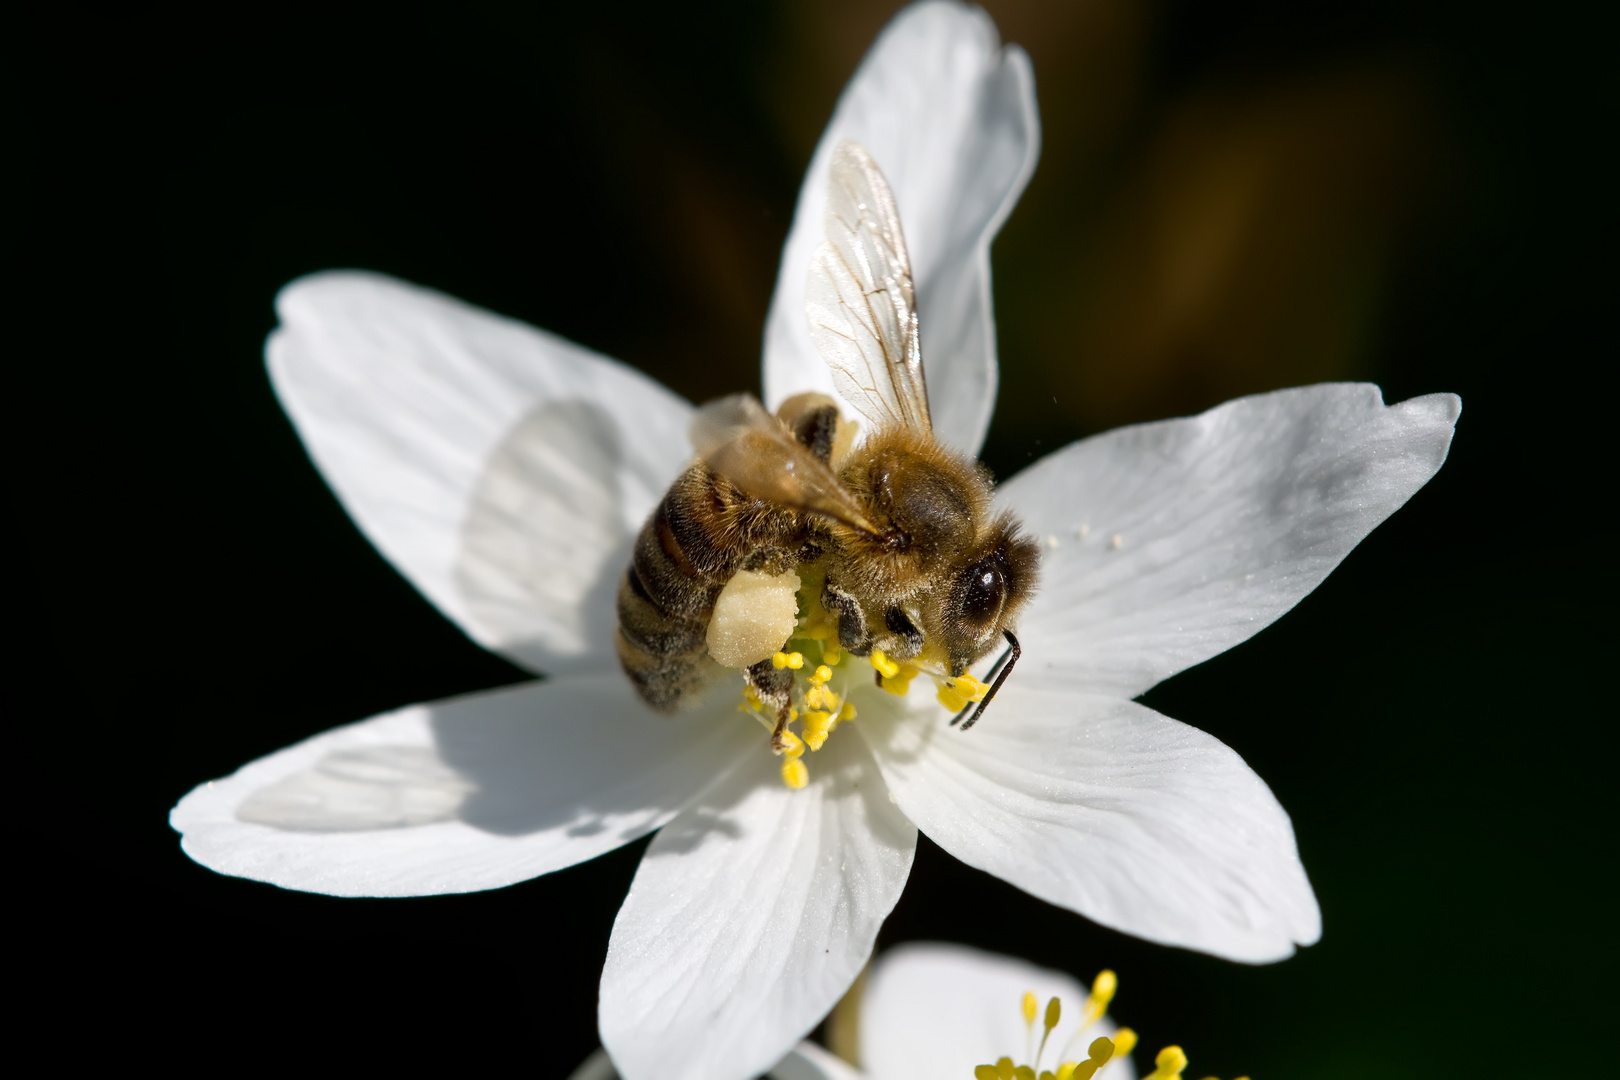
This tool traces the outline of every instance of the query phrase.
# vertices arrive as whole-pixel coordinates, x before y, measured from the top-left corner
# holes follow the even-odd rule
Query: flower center
[[[974,1080],[1092,1080],[1114,1059],[1128,1055],[1139,1041],[1136,1033],[1129,1028],[1119,1028],[1113,1037],[1100,1036],[1089,1041],[1084,1060],[1070,1054],[1087,1030],[1104,1016],[1118,988],[1115,972],[1104,970],[1096,978],[1082,1010],[1081,1022],[1058,1054],[1055,1070],[1038,1071],[1048,1040],[1061,1019],[1061,1004],[1057,997],[1051,998],[1046,1006],[1042,1033],[1037,1045],[1034,1034],[1038,1002],[1034,992],[1026,992],[1022,1001],[1022,1012],[1027,1034],[1027,1048],[1033,1064],[1017,1066],[1010,1056],[1002,1056],[996,1063],[975,1066]],[[1172,1045],[1161,1049],[1155,1060],[1155,1069],[1141,1080],[1180,1080],[1189,1060],[1180,1047]]]
[[[787,727],[777,731],[777,714],[752,687],[744,687],[739,710],[758,719],[773,735],[773,750],[784,758],[780,773],[787,787],[797,790],[807,785],[810,775],[803,755],[819,751],[840,724],[855,719],[856,707],[846,699],[856,676],[842,665],[845,655],[838,642],[838,623],[820,604],[819,593],[822,583],[819,575],[806,575],[809,579],[798,592],[798,615],[794,634],[772,658],[773,668],[796,672]],[[936,701],[952,713],[959,713],[969,705],[983,700],[990,686],[967,674],[954,678],[930,675],[937,688]],[[904,697],[923,669],[910,663],[891,661],[882,650],[874,649],[866,659],[876,674],[875,683],[888,693]],[[820,662],[811,668],[807,655],[818,656]]]
[[[1039,1070],[1049,1038],[1060,1023],[1062,1012],[1060,998],[1054,997],[1047,1002],[1039,1044],[1034,1040],[1038,1001],[1033,992],[1026,992],[1022,1001],[1022,1012],[1028,1038],[1026,1047],[1031,1064],[1017,1065],[1010,1056],[1002,1056],[996,1063],[977,1066],[974,1071],[975,1080],[1092,1080],[1113,1058],[1128,1054],[1136,1044],[1136,1034],[1127,1028],[1120,1029],[1112,1039],[1102,1035],[1090,1041],[1083,1059],[1070,1053],[1085,1032],[1104,1016],[1117,988],[1117,979],[1112,971],[1104,970],[1097,977],[1082,1009],[1080,1024],[1066,1041],[1054,1070]]]

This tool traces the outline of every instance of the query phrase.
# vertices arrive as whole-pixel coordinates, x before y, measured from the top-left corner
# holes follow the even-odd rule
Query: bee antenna
[[[1002,630],[1009,647],[997,661],[988,674],[993,680],[985,696],[978,704],[972,716],[961,725],[961,730],[965,731],[974,726],[1009,675],[1021,655],[1021,648],[1017,639],[1010,630]],[[966,707],[950,722],[950,726],[955,726],[972,706]]]

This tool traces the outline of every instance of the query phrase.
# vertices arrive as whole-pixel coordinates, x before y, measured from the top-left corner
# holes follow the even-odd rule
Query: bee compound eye
[[[1006,588],[1005,576],[1001,568],[993,561],[987,560],[976,565],[969,571],[963,602],[963,614],[967,619],[979,623],[986,623],[998,613],[1003,601]]]

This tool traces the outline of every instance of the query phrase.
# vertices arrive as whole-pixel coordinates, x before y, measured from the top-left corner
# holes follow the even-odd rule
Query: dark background
[[[420,1059],[443,1053],[474,1069],[509,1060],[540,1076],[564,1076],[594,1045],[595,987],[612,919],[643,845],[497,893],[400,901],[335,900],[219,877],[187,861],[164,821],[168,807],[194,784],[340,721],[523,677],[463,638],[385,564],[344,517],[275,404],[259,356],[280,284],[326,266],[380,269],[543,326],[634,364],[694,400],[757,385],[758,339],[800,176],[836,94],[892,5],[779,3],[394,6],[385,14],[288,5],[211,14],[160,4],[36,8],[11,39],[15,268],[7,486],[21,595],[4,683],[14,749],[13,888],[39,904],[13,947],[43,961],[28,978],[37,1015],[66,1023],[70,1050],[165,1064]],[[1115,1014],[1155,1047],[1181,1042],[1201,1077],[1565,1075],[1601,1061],[1599,1016],[1612,1016],[1612,845],[1606,820],[1614,706],[1597,657],[1614,543],[1598,520],[1613,492],[1591,461],[1608,426],[1598,372],[1612,365],[1613,31],[1576,5],[1134,3],[990,4],[1004,36],[1031,51],[1044,123],[1043,163],[993,251],[1004,382],[985,460],[1002,475],[1071,439],[1118,424],[1199,410],[1237,394],[1333,378],[1374,378],[1392,401],[1438,389],[1461,393],[1466,407],[1445,469],[1295,612],[1242,647],[1153,689],[1148,704],[1217,735],[1244,755],[1289,808],[1325,917],[1324,941],[1285,964],[1255,969],[1136,942],[1044,905],[923,845],[883,942],[949,937],[1076,972],[1121,971]]]

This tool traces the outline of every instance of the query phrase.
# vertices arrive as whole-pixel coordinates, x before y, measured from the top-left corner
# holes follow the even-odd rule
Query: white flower
[[[765,1074],[771,1080],[973,1080],[976,1067],[1006,1057],[1040,1072],[1059,1073],[1062,1064],[1086,1061],[1090,1045],[1098,1036],[1116,1040],[1121,1051],[1099,1071],[1100,1080],[1134,1080],[1136,1074],[1128,1052],[1135,1043],[1135,1033],[1122,1033],[1105,1014],[1116,983],[1112,972],[1101,973],[1097,996],[1067,974],[1040,968],[1016,959],[953,944],[911,943],[891,949],[874,959],[865,981],[852,996],[857,1067],[813,1043],[803,1042]],[[614,1080],[615,1073],[605,1054],[598,1052],[581,1065],[570,1080]],[[1042,1045],[1046,1004],[1055,998],[1061,1003],[1060,1014]]]
[[[1286,815],[1261,780],[1219,741],[1131,701],[1154,684],[1253,635],[1311,592],[1358,541],[1416,491],[1443,463],[1459,405],[1444,394],[1386,407],[1372,385],[1325,385],[1237,400],[1197,417],[1123,429],[1067,447],[1006,483],[998,494],[1046,544],[1041,590],[1019,622],[1026,656],[982,723],[963,734],[930,698],[855,690],[860,719],[815,754],[808,787],[788,791],[758,725],[737,715],[731,695],[673,719],[648,713],[615,665],[612,598],[636,531],[688,457],[689,405],[635,371],[543,332],[376,274],[322,273],[287,286],[267,352],[275,388],[316,463],[361,529],[410,581],[478,643],[549,679],[399,710],[314,737],[193,790],[171,814],[189,855],[216,871],[332,895],[401,896],[491,889],[573,865],[658,829],[615,923],[599,998],[601,1036],[625,1077],[751,1077],[779,1059],[851,985],[908,876],[918,827],[958,858],[1112,928],[1241,960],[1275,960],[1319,936],[1319,914]],[[1032,170],[1038,136],[1029,63],[976,9],[934,2],[906,9],[882,35],[842,98],[806,178],[766,332],[766,403],[832,384],[809,342],[802,295],[832,146],[849,137],[865,145],[890,177],[913,253],[934,424],[947,443],[975,452],[989,422],[996,375],[987,247]]]

